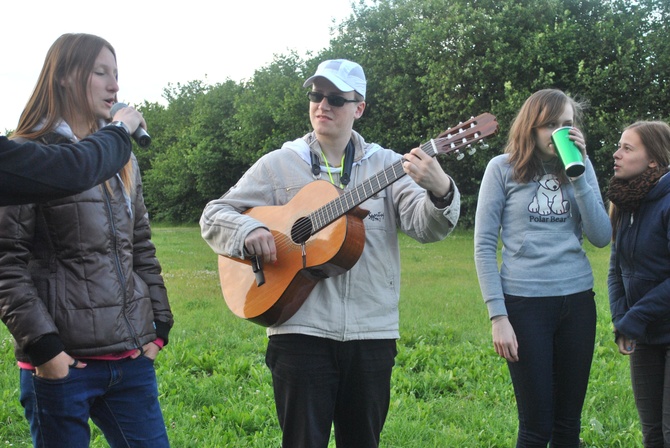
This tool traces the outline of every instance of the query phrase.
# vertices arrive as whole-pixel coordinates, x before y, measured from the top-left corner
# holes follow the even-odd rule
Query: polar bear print
[[[567,213],[569,206],[569,202],[563,199],[561,188],[561,184],[557,176],[553,174],[547,174],[535,179],[539,184],[538,189],[527,209],[532,213],[537,213],[544,216],[552,213],[559,215]]]

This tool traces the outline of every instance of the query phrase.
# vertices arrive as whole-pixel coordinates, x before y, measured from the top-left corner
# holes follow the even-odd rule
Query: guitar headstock
[[[454,154],[458,160],[462,159],[465,152],[471,155],[477,150],[473,145],[476,143],[484,144],[482,139],[496,134],[498,130],[498,125],[496,117],[489,113],[483,113],[443,132],[436,138],[432,140],[437,153],[448,154]]]

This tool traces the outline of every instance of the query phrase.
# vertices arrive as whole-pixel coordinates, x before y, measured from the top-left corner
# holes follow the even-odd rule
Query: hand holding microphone
[[[113,121],[121,121],[128,126],[131,135],[140,147],[147,147],[151,142],[151,138],[144,128],[146,127],[146,123],[140,113],[126,104],[120,102],[114,104],[111,109],[110,114]]]
[[[110,114],[112,121],[120,121],[124,123],[128,128],[130,134],[134,133],[139,126],[146,127],[146,124],[143,118],[141,113],[131,107],[125,107],[118,110]]]

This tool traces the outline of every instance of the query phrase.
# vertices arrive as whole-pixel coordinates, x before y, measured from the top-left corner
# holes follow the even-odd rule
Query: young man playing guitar
[[[398,179],[366,200],[355,210],[340,219],[352,221],[342,232],[344,240],[358,232],[362,241],[351,244],[354,259],[342,264],[333,277],[325,267],[303,269],[289,285],[284,296],[298,295],[305,289],[297,284],[299,278],[308,278],[306,299],[297,306],[282,298],[290,312],[271,319],[260,317],[256,322],[266,325],[269,338],[266,362],[272,373],[276,407],[285,447],[327,447],[333,422],[337,447],[377,447],[389,406],[391,373],[396,353],[396,340],[399,336],[398,308],[400,272],[398,230],[423,243],[440,241],[453,230],[460,213],[460,195],[452,179],[445,173],[436,159],[417,147],[404,155],[365,141],[352,127],[365,110],[366,79],[361,65],[347,60],[329,60],[321,63],[314,75],[305,81],[304,87],[311,86],[309,114],[313,131],[262,157],[223,197],[207,204],[200,222],[203,237],[215,252],[230,259],[253,259],[254,270],[262,274],[250,289],[273,288],[273,270],[292,257],[302,263],[301,267],[322,256],[311,241],[336,237],[337,222],[325,225],[322,231],[312,233],[313,221],[318,222],[318,217],[302,218],[298,212],[289,238],[282,238],[270,223],[254,217],[252,209],[277,210],[282,217],[292,214],[288,202],[303,190],[309,191],[296,207],[309,201],[321,201],[321,205],[362,183],[375,174],[392,166],[402,167]],[[251,273],[251,265],[233,262],[232,270]],[[337,249],[332,264],[344,257],[345,249]],[[241,313],[254,307],[255,303],[245,303]],[[329,247],[339,243],[326,241],[322,246]]]

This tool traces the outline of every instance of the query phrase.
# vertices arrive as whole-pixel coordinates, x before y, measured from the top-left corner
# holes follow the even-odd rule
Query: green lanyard
[[[353,142],[350,140],[345,150],[341,163],[340,188],[344,189],[349,182],[351,177],[351,172],[355,155],[355,148]],[[312,166],[311,170],[316,179],[321,172],[318,155],[310,151],[310,155]],[[328,161],[322,150],[321,155],[325,163],[330,180],[333,185],[335,184]]]
[[[321,150],[321,154],[325,163],[330,180],[330,182],[334,185],[335,185],[328,161],[324,153]],[[343,154],[341,162],[341,169],[344,169],[345,155],[347,154]],[[339,184],[340,188],[344,189],[344,185],[341,183]]]

